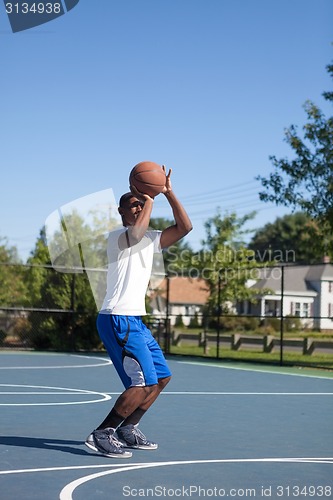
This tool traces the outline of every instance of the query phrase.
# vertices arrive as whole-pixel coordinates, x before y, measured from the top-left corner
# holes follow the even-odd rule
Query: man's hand
[[[141,192],[132,184],[130,184],[129,189],[130,187],[130,191],[134,194],[132,195],[136,197],[139,199],[140,199],[145,202],[147,200],[155,201],[154,200],[154,198],[147,194]]]
[[[170,178],[172,172],[172,168],[171,170],[170,168],[168,174],[166,174],[166,183],[162,191],[163,194],[166,194],[172,191],[171,179]],[[162,170],[163,168],[164,173],[166,173],[165,165],[162,165]]]

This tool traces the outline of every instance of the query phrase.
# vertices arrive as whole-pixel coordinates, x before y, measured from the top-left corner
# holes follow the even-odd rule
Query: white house
[[[263,318],[269,316],[281,316],[281,306],[283,306],[282,313],[284,317],[289,315],[300,317],[302,322],[305,327],[321,330],[333,330],[333,265],[326,262],[317,265],[308,265],[278,266],[270,268],[261,268],[258,272],[258,279],[254,279],[248,282],[248,286],[258,291],[256,305],[246,301],[237,304],[237,313],[242,314],[250,314]],[[261,289],[264,294],[259,294]]]

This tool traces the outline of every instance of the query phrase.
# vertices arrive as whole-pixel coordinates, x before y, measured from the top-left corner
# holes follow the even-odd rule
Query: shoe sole
[[[158,447],[157,443],[155,446],[137,445],[130,445],[120,440],[121,441],[124,448],[131,449],[136,449],[149,451],[150,450],[152,451],[157,449]]]
[[[87,441],[85,441],[85,445],[90,449],[105,456],[112,458],[130,458],[132,457],[132,453],[127,451],[125,451],[122,453],[116,454],[118,453],[107,453],[100,450],[95,446],[93,442]]]

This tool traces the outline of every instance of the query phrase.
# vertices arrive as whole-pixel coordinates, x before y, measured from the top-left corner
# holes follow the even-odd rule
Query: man
[[[109,457],[127,458],[133,455],[127,448],[154,450],[159,446],[148,440],[138,427],[139,421],[154,402],[170,380],[171,374],[160,347],[142,321],[141,316],[146,314],[145,305],[145,296],[151,273],[154,253],[159,252],[175,243],[191,231],[192,224],[184,208],[173,192],[170,179],[171,169],[166,177],[166,183],[162,192],[170,204],[174,218],[174,224],[162,231],[148,230],[154,199],[130,186],[131,192],[125,194],[121,197],[118,210],[122,218],[123,228],[110,233],[108,241],[108,264],[107,291],[104,303],[97,319],[97,325],[100,337],[124,385],[125,389],[106,418],[88,437],[85,444],[90,448]]]

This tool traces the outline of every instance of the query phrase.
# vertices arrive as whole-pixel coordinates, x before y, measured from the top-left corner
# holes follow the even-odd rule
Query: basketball
[[[143,161],[134,166],[130,174],[129,179],[130,185],[133,185],[140,193],[147,194],[152,197],[154,197],[161,193],[165,185],[166,181],[166,176],[164,171],[162,167],[156,163],[148,161]]]

